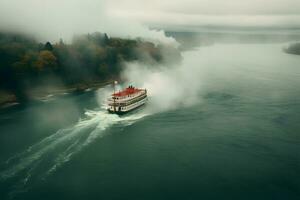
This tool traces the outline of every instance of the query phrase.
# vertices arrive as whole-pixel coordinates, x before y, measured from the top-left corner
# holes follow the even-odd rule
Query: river
[[[130,114],[121,117],[107,113],[102,106],[102,101],[109,88],[87,91],[81,94],[66,94],[62,96],[53,96],[46,100],[32,103],[24,107],[14,107],[0,111],[0,199],[132,199],[265,199],[300,199],[300,56],[285,54],[281,48],[286,44],[216,44],[183,53],[183,64],[160,71],[150,72],[144,69],[142,78],[132,81],[149,89],[149,102],[145,107]],[[132,73],[128,77],[137,75]]]

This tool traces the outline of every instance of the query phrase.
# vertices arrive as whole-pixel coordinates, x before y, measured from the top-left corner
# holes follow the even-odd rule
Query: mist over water
[[[5,193],[14,198],[33,190],[34,191],[37,184],[46,184],[55,177],[67,168],[73,165],[73,159],[78,160],[97,144],[98,149],[108,141],[100,143],[101,139],[113,137],[111,133],[118,134],[114,137],[121,137],[118,133],[125,129],[124,136],[125,141],[135,140],[132,134],[140,137],[144,136],[149,139],[142,139],[135,152],[152,152],[154,147],[164,149],[178,143],[177,139],[181,141],[189,140],[184,135],[194,133],[191,137],[209,149],[217,147],[221,144],[213,144],[208,148],[203,142],[213,137],[219,142],[218,137],[224,141],[240,137],[242,152],[247,150],[247,145],[256,145],[247,140],[248,137],[261,137],[250,133],[256,127],[261,127],[267,137],[275,137],[275,143],[285,145],[285,141],[291,141],[290,148],[296,149],[299,138],[295,131],[300,127],[294,123],[299,116],[300,84],[299,57],[285,54],[280,49],[286,44],[218,44],[212,46],[199,48],[195,50],[183,52],[183,63],[172,66],[163,66],[156,68],[138,63],[128,65],[123,75],[130,84],[148,89],[149,101],[144,108],[128,115],[121,117],[107,113],[102,105],[112,90],[109,86],[97,91],[94,100],[97,106],[85,111],[83,117],[76,123],[67,127],[63,127],[27,147],[1,164],[0,183],[8,183],[9,187]],[[91,154],[91,163],[96,160],[113,171],[120,163],[110,167],[105,159],[100,159],[102,154],[108,156],[110,160],[117,155],[106,152],[97,151],[97,154]],[[288,163],[296,164],[291,169],[292,175],[298,166],[293,160],[297,162],[296,152],[290,152]],[[102,169],[97,167],[92,172],[102,180],[101,175],[105,181],[108,176],[97,172]],[[193,158],[190,162],[197,166],[201,160],[193,156],[194,149],[190,149],[190,154]],[[111,145],[111,149],[120,152],[124,151],[124,146]],[[177,152],[175,145],[168,154],[173,155],[173,150],[180,155],[186,151]],[[289,137],[283,139],[280,130],[285,130]],[[277,146],[270,146],[259,143],[260,145],[277,150]],[[169,139],[173,138],[171,143],[166,142],[166,137]],[[138,162],[148,162],[146,157]],[[84,106],[87,98],[80,101]],[[285,152],[279,153],[280,157],[284,156]],[[163,162],[158,155],[158,163]],[[142,129],[138,128],[140,124],[144,124]],[[97,192],[92,187],[92,194]],[[173,167],[181,167],[178,163]],[[295,187],[299,184],[295,180]],[[185,129],[182,133],[177,131]],[[218,160],[227,158],[214,158]],[[149,129],[153,129],[151,135]],[[208,149],[202,149],[205,153]],[[135,171],[139,172],[139,166]],[[243,139],[241,133],[245,134]],[[184,123],[189,124],[188,128]],[[165,128],[166,123],[169,128]],[[269,162],[264,164],[269,166]],[[187,173],[187,178],[191,175]],[[189,146],[185,148],[193,148]]]
[[[159,112],[185,106],[190,106],[200,102],[198,97],[201,87],[201,80],[198,79],[198,74],[201,73],[199,68],[197,66],[197,58],[190,54],[190,52],[188,52],[183,55],[185,59],[182,64],[166,67],[168,66],[162,66],[158,69],[153,69],[153,67],[140,64],[128,64],[127,68],[124,73],[125,78],[128,82],[139,86],[143,88],[147,88],[149,95],[150,100],[149,105],[147,109],[155,112]]]
[[[291,91],[299,91],[299,89],[295,84],[283,80],[292,78],[294,81],[299,75],[299,69],[296,67],[299,61],[299,57],[283,54],[282,49],[287,44],[250,44],[246,45],[236,44],[217,44],[212,46],[204,47],[193,50],[183,52],[183,62],[174,66],[162,66],[157,69],[150,66],[143,65],[138,63],[134,64],[128,64],[123,76],[130,83],[148,89],[151,100],[147,109],[157,112],[162,111],[200,104],[203,100],[203,95],[209,91],[236,90],[241,94],[250,95],[254,92],[257,93],[261,92],[264,97],[273,100],[282,98],[286,95],[292,95]],[[285,65],[292,66],[286,69]],[[242,90],[238,86],[244,86]],[[250,90],[245,90],[248,86]],[[259,88],[251,88],[255,86]],[[263,86],[269,87],[265,89]]]
[[[106,100],[113,90],[111,85],[94,91],[90,88],[81,94],[49,95],[24,107],[14,107],[0,111],[0,199],[9,200],[46,199],[110,199],[153,199],[158,200],[175,199],[262,199],[267,200],[300,199],[299,173],[300,169],[300,86],[300,57],[284,53],[285,41],[299,40],[300,4],[298,0],[230,0],[222,2],[218,0],[188,0],[184,1],[92,0],[0,0],[0,32],[8,33],[12,32],[23,33],[35,36],[39,41],[55,43],[61,39],[68,44],[77,35],[98,32],[107,33],[109,37],[140,39],[168,46],[179,47],[176,37],[188,43],[183,49],[195,48],[182,52],[183,62],[170,65],[153,66],[142,63],[126,63],[121,79],[127,82],[117,86],[117,90],[130,85],[147,89],[149,98],[145,107],[123,116],[108,114],[105,108]],[[169,29],[169,35],[163,31]]]

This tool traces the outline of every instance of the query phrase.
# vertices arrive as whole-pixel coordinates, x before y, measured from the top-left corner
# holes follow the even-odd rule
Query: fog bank
[[[172,45],[177,45],[176,41],[172,38],[166,37],[163,31],[150,30],[147,26],[141,24],[138,19],[129,19],[109,14],[107,6],[107,0],[62,0],[46,0],[42,1],[34,0],[25,0],[21,1],[13,0],[2,0],[0,3],[0,31],[19,32],[30,34],[34,34],[37,38],[43,41],[57,41],[61,38],[68,42],[71,40],[74,35],[97,32],[104,32],[111,36],[130,38],[140,37],[148,40],[152,42],[161,42]]]

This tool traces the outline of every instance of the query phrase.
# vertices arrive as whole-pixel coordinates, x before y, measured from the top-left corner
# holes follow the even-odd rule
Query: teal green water
[[[284,54],[281,50],[282,44],[230,44],[212,46],[184,53],[184,63],[192,68],[185,69],[192,73],[191,77],[198,78],[195,84],[190,86],[194,89],[197,97],[191,104],[183,106],[179,102],[175,107],[157,112],[149,112],[149,108],[155,106],[151,102],[151,96],[147,107],[122,117],[107,114],[98,103],[98,99],[103,94],[102,90],[50,98],[49,101],[33,103],[25,107],[2,110],[0,116],[0,199],[150,199],[300,199],[300,56]]]

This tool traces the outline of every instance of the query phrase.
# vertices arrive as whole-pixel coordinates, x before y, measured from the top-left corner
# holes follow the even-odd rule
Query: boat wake
[[[22,192],[32,183],[34,183],[39,180],[43,180],[52,173],[56,171],[62,165],[70,160],[72,156],[79,152],[94,141],[106,135],[106,129],[115,125],[120,124],[123,126],[128,126],[147,115],[143,113],[138,113],[131,115],[121,117],[117,115],[107,113],[105,109],[100,111],[85,111],[85,119],[79,121],[78,123],[71,127],[59,130],[55,133],[45,138],[39,142],[31,146],[21,153],[14,156],[5,162],[1,167],[2,171],[0,173],[0,181],[3,182],[12,179],[17,179],[18,184],[14,186],[14,191]]]

